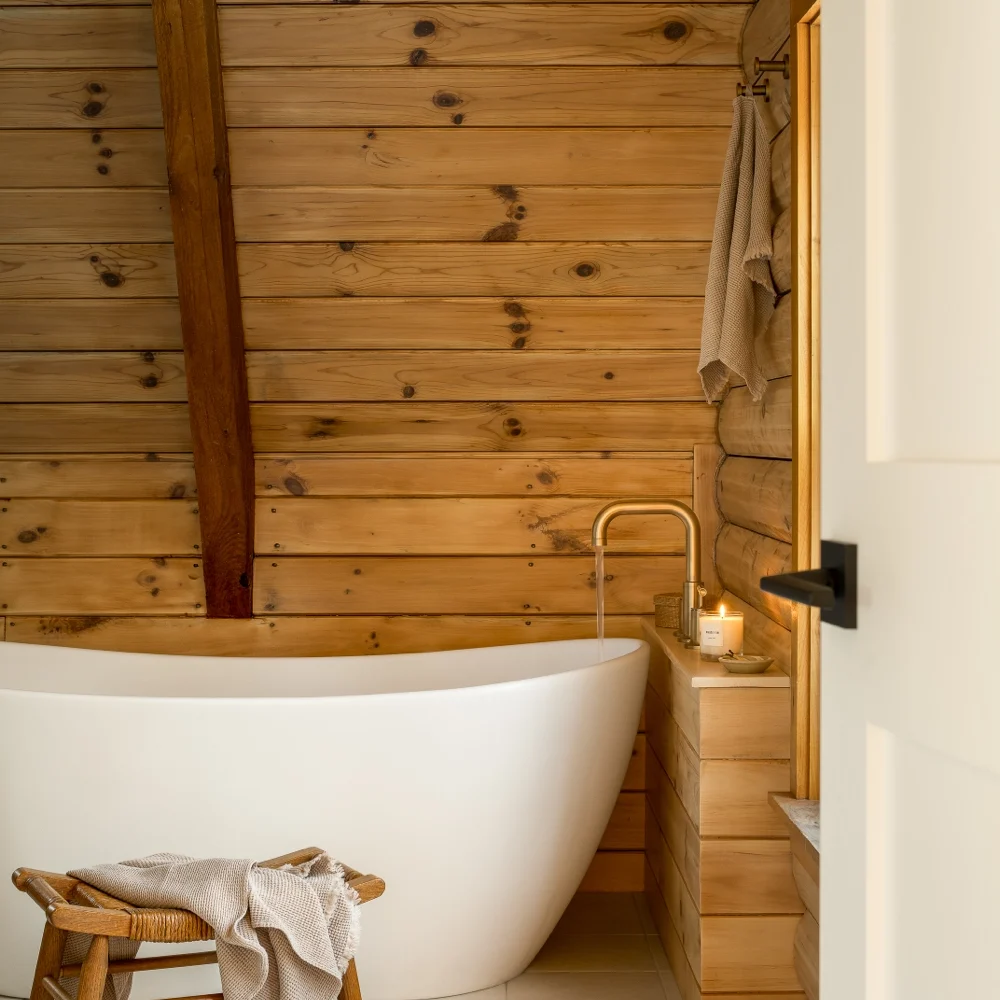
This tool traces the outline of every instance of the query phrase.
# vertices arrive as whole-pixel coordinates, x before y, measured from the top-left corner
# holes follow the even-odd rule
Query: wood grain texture
[[[171,243],[172,237],[168,197],[165,189],[114,189],[87,191],[84,196],[77,190],[14,189],[0,190],[0,215],[5,219],[4,232],[7,239],[24,243],[46,243],[96,241],[150,243]]]
[[[734,388],[725,398],[719,412],[719,437],[725,451],[733,456],[792,459],[792,379],[784,378],[769,382],[767,392],[762,402],[754,402],[747,388]]]
[[[236,186],[403,184],[499,185],[641,184],[718,185],[729,131],[721,127],[618,128],[522,128],[461,129],[449,128],[233,128],[229,135],[233,180]]]
[[[160,76],[171,212],[176,246],[178,295],[186,369],[194,460],[198,487],[207,612],[210,617],[251,617],[252,609],[254,464],[244,353],[244,344],[228,160],[227,131],[215,0],[153,0],[153,19]]]
[[[0,299],[0,350],[29,351],[179,351],[182,346],[179,309],[175,299],[121,299],[114,301],[91,299]]]
[[[558,243],[500,242],[457,244],[398,243],[240,244],[239,258],[242,292],[249,296],[412,295],[639,295],[700,295],[704,292],[710,244],[706,243]]]
[[[725,587],[760,612],[790,630],[792,623],[792,607],[790,603],[760,590],[760,577],[790,572],[791,568],[791,545],[731,524],[726,524],[719,535],[716,546],[716,558],[718,570]]]
[[[186,455],[79,455],[55,453],[43,456],[0,456],[0,493],[9,498],[28,497],[93,499],[178,499],[194,497],[197,493],[192,458]]]
[[[819,1000],[820,972],[820,934],[818,920],[810,913],[805,913],[796,928],[793,945],[795,970],[809,1000]]]
[[[0,352],[0,399],[10,402],[182,402],[186,400],[183,356],[178,352],[43,352],[12,352]]]
[[[786,460],[777,460],[730,457],[720,466],[718,480],[718,501],[725,519],[741,527],[788,543],[792,542],[792,463]]]
[[[248,349],[389,349],[508,350],[607,349],[612,329],[616,350],[698,349],[704,300],[700,298],[682,297],[620,298],[616,297],[552,298],[531,296],[518,298],[313,298],[245,298],[242,303]],[[0,301],[0,316],[5,315],[5,305]]]
[[[754,72],[754,58],[758,57],[763,60],[774,59],[789,39],[790,31],[790,20],[787,0],[758,0],[748,15],[743,30],[740,49],[740,59],[746,80],[756,80],[758,76]]]
[[[792,285],[791,221],[791,210],[787,209],[776,220],[772,237],[773,243],[773,255],[771,259],[771,272],[775,287],[779,294],[790,292]]]
[[[369,557],[279,556],[257,559],[254,606],[256,614],[589,614],[595,605],[594,561],[591,556],[509,557]],[[652,557],[616,555],[608,558],[605,580],[607,607],[611,614],[636,614],[647,610],[654,588],[680,585],[684,560],[675,556]]]
[[[644,825],[645,797],[642,792],[621,792],[619,796],[606,829],[600,842],[600,850],[642,850],[644,845]]]
[[[421,652],[593,637],[593,616],[426,616],[281,616],[246,619],[216,619],[184,617],[140,617],[43,615],[10,618],[10,641],[100,649],[180,655],[249,656],[343,656]],[[608,635],[638,637],[638,617],[619,615],[607,617]]]
[[[400,240],[419,234],[421,240],[508,242],[519,240],[558,241],[711,240],[718,194],[717,187],[669,186],[589,187],[577,186],[516,188],[510,184],[490,187],[246,187],[234,192],[237,239],[248,242]],[[116,220],[109,211],[106,224],[113,231]]]
[[[693,445],[693,508],[701,526],[701,550],[702,582],[708,592],[704,604],[711,607],[717,601],[722,589],[715,567],[714,552],[714,542],[720,526],[721,520],[715,496],[715,478],[719,463],[723,457],[721,446],[716,443]]]
[[[157,73],[156,69],[78,69],[0,70],[0,89],[5,99],[0,105],[0,128],[156,128],[162,124]]]
[[[750,917],[704,916],[701,921],[702,970],[701,985],[707,991],[795,991],[800,985],[792,962],[792,948],[799,917],[795,915],[770,915]]]
[[[642,851],[601,851],[596,854],[578,889],[579,892],[641,892],[643,887],[643,875],[644,855]]]
[[[407,399],[426,401],[498,400],[553,401],[606,400],[698,400],[702,398],[695,351],[628,352],[595,350],[551,352],[495,351],[296,351],[249,351],[247,362],[250,400],[261,402],[351,401],[389,401]]]
[[[756,102],[766,129],[773,140],[790,121],[790,84],[781,71],[768,71],[759,76],[757,82],[762,84],[766,83],[769,89],[770,101],[765,101],[763,97],[757,97]],[[791,49],[787,40],[774,58],[781,62]]]
[[[698,738],[696,748],[701,759],[765,759],[788,760],[790,750],[790,688],[706,688],[697,690]]]
[[[204,614],[204,590],[200,560],[188,558],[165,559],[119,558],[5,558],[0,564],[0,590],[3,602],[1,609],[7,614],[48,614],[71,615],[116,614],[136,615],[165,614],[196,615]]]
[[[94,243],[50,245],[10,244],[0,246],[0,298],[139,298],[172,296],[177,294],[173,248],[169,245],[115,244]]]
[[[771,656],[778,667],[786,673],[790,673],[791,655],[791,634],[789,630],[738,597],[730,591],[726,591],[722,598],[727,608],[744,614],[745,642],[745,652]]]
[[[293,497],[257,501],[256,551],[263,556],[276,553],[301,555],[354,554],[377,555],[544,555],[591,552],[590,532],[596,516],[608,498],[583,499],[541,498],[521,499],[481,498],[385,498],[343,499]],[[617,529],[609,551],[656,554],[684,554],[683,529],[676,519],[634,517]],[[682,502],[690,502],[690,497],[681,496]]]
[[[654,4],[589,3],[575,8],[572,16],[566,16],[566,9],[544,3],[466,3],[411,6],[406,4],[355,5],[346,9],[282,5],[233,6],[220,8],[220,33],[226,66],[394,66],[682,65],[736,66],[738,41],[748,6],[733,4]],[[419,21],[424,31],[418,36],[413,26]]]
[[[792,371],[792,309],[791,296],[787,294],[780,297],[766,327],[755,339],[754,348],[757,361],[766,379],[771,380],[790,376]],[[745,384],[743,379],[733,373],[730,379],[731,386],[737,387]]]
[[[707,915],[795,914],[801,911],[802,905],[790,873],[790,854],[786,840],[737,839],[733,840],[705,840],[701,842],[701,912]]]
[[[166,166],[162,132],[154,129],[103,129],[95,127],[89,130],[51,129],[0,130],[0,188],[66,187],[73,188],[96,188],[167,187]]]
[[[191,452],[191,435],[186,404],[12,404],[0,405],[0,441],[5,452],[35,454],[55,449],[65,453],[118,452]]]
[[[689,454],[621,453],[493,456],[480,453],[340,455],[334,462],[323,456],[297,455],[257,455],[257,494],[263,497],[386,497],[565,496],[588,497],[598,495],[627,497],[663,493],[686,496],[692,488],[692,463]],[[0,477],[5,467],[0,458]]]
[[[775,220],[786,210],[790,208],[792,196],[791,191],[791,127],[785,127],[771,142],[771,185],[772,215]]]
[[[558,67],[382,68],[315,68],[283,68],[228,69],[225,75],[227,111],[232,126],[401,126],[461,124],[467,126],[560,126],[599,125],[618,126],[731,125],[732,97],[740,71],[726,67]]]
[[[197,502],[189,500],[126,500],[10,499],[0,509],[0,541],[5,555],[41,557],[58,556],[150,555],[163,556],[199,555],[200,546]]]
[[[305,452],[505,451],[554,452],[625,450],[644,445],[651,451],[683,450],[695,443],[711,443],[715,438],[715,412],[709,405],[694,403],[519,403],[403,403],[331,404],[254,404],[251,408],[255,446],[258,452],[300,451]]]
[[[156,67],[156,56],[149,8],[133,7],[106,10],[90,7],[69,8],[56,10],[43,8],[3,9],[0,13],[0,68],[37,68],[50,67],[62,69],[81,67]]]

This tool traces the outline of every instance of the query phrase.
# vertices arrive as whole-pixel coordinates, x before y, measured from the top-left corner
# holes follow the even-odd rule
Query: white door
[[[1000,112],[997,105],[998,0],[827,0],[823,7],[822,260],[822,536],[859,544],[859,627],[853,632],[822,626],[822,992],[824,1000],[967,1000],[1000,997],[1000,389]]]

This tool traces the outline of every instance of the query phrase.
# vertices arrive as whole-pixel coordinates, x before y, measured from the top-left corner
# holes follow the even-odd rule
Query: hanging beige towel
[[[699,369],[706,398],[713,402],[724,389],[731,371],[744,380],[756,401],[762,397],[768,386],[755,357],[754,340],[765,328],[774,308],[774,293],[769,264],[772,253],[770,191],[770,147],[767,133],[752,97],[738,97],[733,101],[734,119],[727,152],[714,229],[706,291]]]
[[[360,899],[346,882],[342,867],[324,852],[302,865],[271,870],[249,860],[197,859],[171,854],[159,854],[136,860],[76,870],[68,874],[135,906],[181,908],[194,912],[214,929],[220,976],[226,1000],[337,1000],[343,975],[357,948],[360,929]],[[110,976],[103,1000],[127,1000],[131,984],[131,975]],[[63,964],[81,960],[89,944],[90,936],[75,934],[68,939]],[[116,958],[135,957],[139,943],[116,939]],[[75,980],[67,979],[61,985],[75,996]]]

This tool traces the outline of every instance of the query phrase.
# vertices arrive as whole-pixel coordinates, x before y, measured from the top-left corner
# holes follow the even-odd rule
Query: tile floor
[[[588,893],[576,896],[556,929],[534,962],[524,974],[506,984],[458,998],[453,1000],[618,1000],[682,1000],[641,894]]]

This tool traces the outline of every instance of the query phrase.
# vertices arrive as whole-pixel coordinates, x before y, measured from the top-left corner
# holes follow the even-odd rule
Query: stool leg
[[[362,995],[360,989],[356,968],[353,958],[349,963],[342,982],[342,989],[339,996],[339,1000],[362,1000]]]
[[[108,969],[109,939],[103,936],[94,936],[87,955],[82,964],[77,993],[77,1000],[102,1000],[106,982]]]
[[[32,987],[29,1000],[49,1000],[49,995],[41,983],[47,975],[57,979],[61,965],[67,936],[67,932],[56,928],[46,921],[44,928]]]

